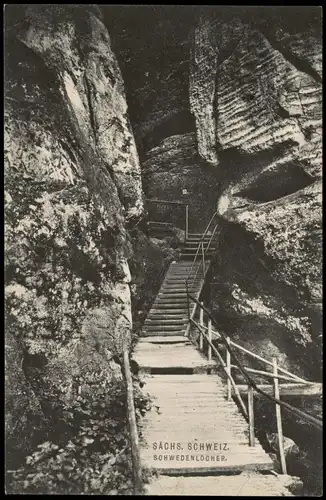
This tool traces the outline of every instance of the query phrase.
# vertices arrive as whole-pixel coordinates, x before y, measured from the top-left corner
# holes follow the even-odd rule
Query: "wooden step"
[[[182,277],[181,278],[177,276],[174,274],[170,275],[172,276],[166,276],[164,282],[164,283],[167,282],[167,283],[182,282],[184,281]],[[198,277],[196,278],[196,282],[200,283],[201,280],[202,282],[202,278]]]
[[[211,238],[209,237],[204,237],[203,239],[201,238],[187,238],[184,243],[186,245],[190,244],[197,243],[197,244],[203,242],[205,246],[210,240],[211,242]]]
[[[188,233],[188,236],[186,237],[194,237],[192,236],[198,237],[202,237],[204,233],[204,232],[202,233]],[[207,237],[211,237],[211,234],[213,234],[209,232],[204,236]]]
[[[171,311],[176,310],[183,309],[187,315],[188,311],[188,304],[186,299],[181,301],[176,299],[174,300],[176,301],[171,302],[171,298],[161,298],[154,303],[155,309],[159,309],[162,311],[160,312],[165,312],[166,309]]]
[[[158,473],[170,475],[193,475],[197,473],[202,474],[224,472],[222,473],[249,470],[255,471],[272,470],[273,468],[273,462],[267,455],[265,459],[261,459],[259,455],[254,459],[245,453],[242,455],[237,454],[232,460],[211,462],[200,461],[188,462],[180,460],[178,461],[162,461],[154,460],[154,454],[148,455],[140,454],[145,467],[151,468],[158,472]],[[155,455],[166,455],[162,453]],[[196,456],[199,454],[194,454],[192,455]],[[176,452],[174,455],[177,456]]]
[[[174,331],[176,332],[162,330],[157,332],[157,335],[162,337],[177,336],[182,336],[184,332],[184,330]],[[151,331],[146,331],[146,329],[145,328],[142,332],[142,336],[145,337],[151,337],[155,335],[155,332]]]
[[[188,308],[187,300],[178,301],[174,301],[163,299],[158,299],[158,298],[154,301],[153,306],[153,310],[155,311],[159,309],[160,309],[160,313],[164,313],[166,312],[162,309],[170,309],[169,307],[169,303],[173,306],[170,312],[173,312],[172,309],[176,312],[180,313],[181,312],[187,312]]]
[[[163,293],[156,296],[153,306],[159,302],[165,303],[170,302],[171,304],[180,303],[187,303],[187,298],[186,294],[181,294],[179,298],[177,295],[181,293],[179,291],[175,294],[168,292],[165,294]]]
[[[156,336],[152,337],[148,337],[144,338],[140,337],[138,341],[138,343],[147,343],[162,344],[166,345],[167,344],[187,344],[190,342],[188,338],[184,336],[179,336],[165,337]]]
[[[154,303],[155,308],[159,305],[160,307],[167,306],[169,307],[167,308],[183,308],[183,307],[187,308],[188,304],[186,297],[181,299],[182,298],[172,297],[174,298],[161,296],[157,298],[157,299]]]
[[[176,270],[171,272],[171,274],[168,270],[169,275],[168,273],[165,277],[167,279],[171,277],[172,277],[176,278],[181,276],[188,275],[191,270],[195,273],[198,269],[196,268],[198,267],[191,269],[191,267],[189,264],[189,268],[179,269]]]
[[[187,238],[184,244],[195,243],[198,245],[199,244],[202,242],[205,244],[210,243],[208,242],[212,239],[209,237],[203,237],[205,238],[198,237],[200,238],[190,237],[192,238]]]
[[[149,311],[148,316],[152,314],[153,313],[159,312],[159,314],[173,314],[178,315],[183,314],[188,311],[187,310],[188,305],[187,304],[187,299],[179,301],[178,299],[178,302],[180,302],[180,307],[177,307],[170,310],[169,309],[165,310],[160,310],[160,308],[156,307],[160,304],[165,305],[168,301],[172,304],[176,305],[174,300],[165,300],[167,299],[162,300],[158,298],[157,297],[153,304],[152,309]],[[183,306],[186,305],[186,307]]]
[[[158,324],[153,323],[155,324],[150,324],[145,327],[148,332],[151,328],[151,330],[155,330],[161,329],[166,331],[170,330],[173,331],[182,329],[183,322],[179,326],[179,324],[166,324],[162,325]]]
[[[161,292],[159,292],[155,300],[164,298],[173,297],[173,301],[178,296],[183,299],[185,299],[187,295],[186,291],[186,287],[184,290],[171,290],[173,289],[168,290],[164,290]],[[195,290],[191,292],[194,294],[199,290]]]
[[[198,269],[192,269],[190,274],[190,270],[185,273],[177,273],[173,274],[173,279],[176,281],[180,281],[184,283],[190,275],[191,274],[192,276],[196,276],[196,281],[200,282],[204,280],[203,279],[202,269],[196,270]],[[167,283],[171,280],[171,276],[166,276],[165,279]],[[165,285],[165,280],[164,283]]]
[[[245,472],[235,475],[203,476],[188,477],[178,476],[170,476],[164,475],[152,478],[150,482],[146,487],[145,495],[158,496],[203,496],[203,493],[208,496],[216,496],[225,497],[229,496],[246,498],[254,496],[276,496],[280,497],[287,496],[293,496],[287,488],[291,481],[290,476],[276,476],[272,474],[263,474],[253,471],[251,472]]]
[[[155,322],[156,323],[163,323],[161,324],[169,323],[174,324],[172,323],[179,324],[184,324],[185,320],[186,322],[188,321],[187,317],[183,316],[179,317],[169,317],[165,315],[163,316],[158,316],[160,317],[150,315],[146,318],[145,323],[145,325],[148,320],[151,324]]]
[[[192,266],[191,264],[190,264],[186,261],[182,261],[180,262],[175,264],[171,264],[168,270],[168,272],[185,272],[190,270]],[[195,268],[199,267],[200,263],[195,263],[194,266]]]
[[[168,284],[183,283],[185,282],[185,280],[183,276],[179,277],[175,275],[170,275],[172,276],[166,276],[164,282],[164,284]],[[201,277],[197,275],[196,279],[196,283],[198,283],[198,284],[202,281],[202,277]]]
[[[248,445],[248,424],[235,402],[226,400],[226,383],[216,374],[219,365],[213,361],[208,361],[184,335],[188,321],[188,300],[185,280],[190,276],[189,291],[198,297],[203,284],[201,273],[201,262],[194,265],[187,260],[192,260],[197,250],[196,234],[184,246],[181,261],[171,264],[147,317],[141,334],[142,338],[133,352],[133,359],[138,362],[144,385],[144,390],[152,396],[154,406],[140,423],[144,440],[141,449],[141,459],[144,465],[163,474],[184,475],[232,472],[250,469],[269,470],[274,466],[271,460],[257,441],[255,448]],[[229,450],[221,459],[222,453],[215,454],[210,450],[203,452],[208,455],[208,460],[197,460],[194,450],[188,459],[174,456],[166,460],[153,455],[153,443],[159,441],[183,443],[184,447],[191,442],[206,442],[208,435],[211,442],[228,442]],[[215,250],[212,246],[209,251],[205,263],[207,267]],[[162,450],[161,455],[171,454]]]
[[[173,313],[174,311],[178,311],[182,310],[187,317],[188,315],[188,304],[186,300],[181,302],[170,302],[171,299],[167,300],[169,301],[163,300],[159,301],[154,304],[155,306],[155,311],[158,310],[161,314],[165,314],[166,312],[167,311]]]
[[[201,243],[193,242],[187,242],[187,244],[182,247],[182,251],[186,249],[191,249],[197,251],[198,249],[198,254],[200,254],[202,252]],[[204,242],[204,251],[206,252],[209,244],[209,250],[215,250],[215,247],[214,247],[208,243]]]
[[[179,284],[173,285],[169,284],[162,287],[161,288],[159,293],[174,292],[181,292],[186,293],[187,291],[186,283],[184,282],[183,284]],[[189,282],[188,289],[188,290],[192,292],[196,292],[199,288],[199,286],[195,286],[190,283]]]
[[[175,332],[179,332],[179,335],[184,335],[185,328],[186,327],[182,325],[174,326],[167,325],[157,326],[149,326],[145,325],[144,329],[147,333],[152,332],[153,335],[161,331],[164,336],[170,331],[171,335],[175,333]]]
[[[145,323],[147,319],[154,320],[163,320],[168,319],[173,320],[173,319],[177,320],[184,319],[188,320],[187,316],[188,315],[184,313],[176,314],[173,311],[165,313],[159,312],[158,313],[151,311],[151,312],[148,316],[145,321]]]
[[[199,260],[201,258],[201,254],[197,254],[195,250],[191,248],[184,248],[182,251],[181,256],[184,257],[192,256],[195,257],[197,256]],[[209,257],[211,257],[214,253],[215,252],[211,250],[207,250],[209,251],[205,252],[205,260]]]
[[[160,294],[157,296],[157,300],[173,301],[175,300],[179,302],[187,302],[187,293],[185,292],[168,292]]]
[[[177,320],[184,320],[188,321],[187,313],[184,313],[176,315],[172,313],[172,314],[167,313],[163,312],[167,310],[164,310],[162,313],[162,311],[156,314],[157,313],[152,313],[146,318],[145,322],[145,324],[147,320],[162,320],[166,319]]]
[[[230,428],[230,423],[232,423],[232,433],[236,429],[240,429],[244,431],[248,431],[248,424],[245,422],[241,422],[242,415],[238,413],[231,414],[230,411],[219,411],[218,408],[219,404],[215,403],[216,412],[212,411],[212,405],[199,409],[199,407],[195,410],[183,408],[178,410],[178,407],[170,407],[169,412],[159,405],[160,411],[160,415],[151,418],[155,425],[160,425],[161,429],[178,422],[187,423],[190,429],[196,428],[205,431],[205,428],[209,425],[213,425],[216,421],[217,415],[227,417],[227,426],[219,425],[220,431]],[[201,419],[201,421],[196,422],[197,419]],[[140,357],[137,357],[137,363]],[[173,408],[175,411],[171,412]]]
[[[187,323],[187,319],[175,319],[171,320],[165,319],[161,319],[157,320],[153,318],[147,318],[145,322],[145,328],[146,328],[150,326],[160,326],[171,325],[176,326],[181,325],[181,326]]]
[[[186,280],[180,280],[182,281],[174,282],[166,282],[161,286],[160,291],[163,290],[171,289],[172,290],[176,290],[180,289],[182,290],[186,290]],[[200,285],[200,281],[199,283],[192,283],[191,286],[188,287],[192,289],[197,289]]]

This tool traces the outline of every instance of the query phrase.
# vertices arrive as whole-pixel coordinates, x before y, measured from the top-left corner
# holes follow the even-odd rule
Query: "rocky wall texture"
[[[189,231],[196,232],[205,227],[216,207],[216,199],[221,187],[216,177],[216,173],[214,168],[201,159],[197,151],[195,133],[173,135],[166,138],[157,146],[148,151],[143,162],[143,185],[148,198],[182,202],[189,205]],[[185,231],[185,207],[172,205],[164,207],[165,211],[162,215],[162,219],[173,223],[178,227]]]
[[[8,439],[14,439],[21,426],[27,428],[27,419],[20,420],[21,406],[36,420],[52,414],[55,407],[66,406],[94,380],[95,386],[114,375],[108,360],[129,328],[132,317],[138,330],[158,288],[161,269],[178,255],[184,218],[172,211],[165,213],[177,227],[176,238],[152,238],[139,226],[143,216],[142,183],[146,197],[185,202],[190,204],[190,229],[202,231],[217,205],[219,214],[220,236],[206,297],[222,328],[235,340],[269,359],[275,355],[281,364],[299,375],[317,379],[320,375],[321,319],[321,148],[322,126],[321,103],[321,34],[319,9],[294,12],[235,9],[222,10],[151,7],[149,11],[130,8],[61,7],[55,6],[13,6],[13,16],[7,16],[6,39],[5,203],[6,208],[7,384],[8,428],[14,429]]]
[[[241,9],[198,9],[183,19],[179,9],[154,14],[149,28],[144,35],[141,28],[147,16],[133,12],[133,31],[138,34],[135,50],[129,39],[131,35],[128,29],[114,28],[114,42],[125,57],[123,70],[133,116],[133,124],[142,153],[142,172],[146,197],[186,202],[190,203],[190,222],[196,231],[204,230],[207,221],[217,205],[222,229],[216,263],[212,271],[211,304],[226,329],[240,341],[270,358],[273,352],[287,366],[312,378],[319,377],[321,337],[321,153],[322,124],[321,105],[321,38],[320,15],[318,9]],[[164,217],[183,227],[182,218],[167,210]],[[301,357],[302,352],[310,352],[307,364]]]
[[[306,23],[295,23],[287,19],[241,16],[236,15],[231,19],[203,14],[195,30],[190,79],[190,104],[196,120],[196,132],[199,154],[218,171],[224,187],[219,205],[223,235],[219,248],[219,260],[214,270],[212,280],[219,284],[212,286],[212,305],[218,307],[220,316],[236,338],[254,349],[259,347],[260,353],[270,358],[273,353],[288,366],[308,376],[319,377],[321,334],[321,140],[322,135],[321,96],[321,44],[318,14],[306,18]],[[302,352],[309,352],[307,364],[300,357]]]
[[[196,16],[191,7],[177,9],[161,6],[148,6],[141,9],[132,6],[123,8],[113,6],[103,10],[105,21],[108,26],[126,85],[131,120],[139,152],[141,157],[146,151],[159,144],[163,138],[174,135],[194,131],[193,120],[189,112],[188,97],[189,51],[189,30]]]
[[[131,227],[141,217],[143,209],[140,168],[136,148],[128,117],[122,77],[114,54],[111,49],[109,35],[96,9],[53,6],[15,6],[6,10],[5,201],[7,345],[8,350],[6,375],[7,445],[9,452],[15,448],[16,437],[25,434],[28,421],[27,415],[34,413],[40,420],[50,418],[53,430],[58,415],[94,384],[98,386],[114,376],[111,354],[121,351],[123,339],[130,337],[131,319],[130,273],[128,263],[132,247],[125,226]]]
[[[114,44],[118,47],[131,108],[132,121],[141,153],[144,190],[147,197],[186,202],[190,203],[190,222],[196,231],[204,230],[207,221],[217,205],[222,229],[217,259],[213,269],[210,305],[214,308],[225,328],[240,341],[270,358],[273,352],[286,366],[313,378],[319,377],[321,337],[321,156],[322,123],[321,106],[321,40],[320,11],[314,8],[282,9],[196,9],[183,17],[179,8],[156,11],[154,7],[148,31],[141,32],[147,13],[133,11],[132,34],[122,19],[113,29]],[[164,217],[183,227],[182,218],[167,210]],[[302,352],[309,352],[307,364],[301,357]]]

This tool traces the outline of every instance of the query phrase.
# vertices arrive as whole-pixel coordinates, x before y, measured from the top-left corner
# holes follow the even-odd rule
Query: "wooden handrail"
[[[312,383],[308,384],[296,383],[286,383],[286,382],[279,385],[280,394],[286,396],[292,396],[296,397],[305,396],[310,396],[314,397],[316,396],[320,397],[322,394],[322,383]],[[269,383],[265,384],[258,384],[258,388],[259,387],[264,391],[268,393],[273,393],[273,384]],[[240,394],[247,395],[247,384],[243,384],[239,383],[241,384],[237,384]],[[257,393],[256,396],[263,396]]]
[[[192,311],[190,312],[189,321],[187,326],[185,330],[184,336],[187,337],[189,333],[191,321],[192,321],[196,313],[197,305],[198,304],[194,304],[193,307]],[[189,297],[190,295],[188,292],[187,296]]]
[[[207,253],[210,248],[211,244],[216,233],[217,227],[218,229],[218,224],[216,224],[211,236],[211,237],[206,247],[206,251]]]
[[[203,277],[205,280],[206,271],[205,258],[210,248],[213,238],[215,235],[218,225],[216,225],[213,231],[210,239],[206,247],[207,248],[204,248],[204,244],[203,237],[201,241],[198,246],[198,252],[201,247],[202,253],[202,261],[203,273]],[[192,284],[194,283],[197,277],[200,267],[199,265],[194,276],[192,280]],[[195,262],[198,254],[194,257],[193,265]],[[191,270],[187,279],[187,281],[190,277]]]
[[[199,254],[201,249],[202,253],[203,276],[204,279],[206,274],[205,265],[205,257],[210,247],[212,241],[217,229],[218,225],[216,224],[212,232],[211,237],[208,243],[204,249],[204,240],[207,234],[214,219],[217,215],[217,211],[213,213],[213,214],[210,220],[207,225],[205,230],[198,244],[196,253],[186,280],[187,284],[191,278],[192,273]],[[198,267],[193,278],[192,283],[194,283],[199,271],[200,265]]]
[[[261,375],[268,378],[276,378],[280,380],[284,380],[289,382],[293,382],[294,379],[291,377],[280,375],[276,375],[271,372],[268,372],[251,368],[245,366],[246,371],[256,374]],[[239,370],[239,367],[236,365],[231,365],[231,368]],[[313,382],[306,381],[305,383],[308,385],[312,384]]]
[[[235,354],[231,348],[231,342],[228,343],[225,335],[221,332],[221,337],[226,347],[230,352],[230,353],[240,370],[248,384],[250,386],[258,393],[264,396],[271,401],[281,406],[297,416],[321,430],[322,428],[322,421],[294,407],[288,403],[282,401],[267,393],[260,389],[255,382],[250,376],[245,369],[242,364],[237,358]],[[198,305],[202,308],[204,312],[212,321],[215,325],[215,320],[211,313],[197,300],[194,296],[190,295],[190,298]],[[208,340],[203,329],[202,331],[203,335],[205,335],[207,342]],[[213,350],[216,350],[215,345]],[[219,354],[219,359],[222,356]],[[195,324],[198,328],[196,322]]]
[[[249,426],[249,445],[254,448],[255,444],[254,423],[254,405],[253,388],[250,386],[248,386],[248,406]]]
[[[228,373],[227,367],[222,357],[214,345],[208,338],[205,333],[200,327],[197,323],[192,320],[190,320],[197,328],[200,332],[205,338],[205,339],[211,348],[218,358],[233,388],[238,399],[242,409],[245,417],[248,418],[248,415],[247,410],[239,392],[234,380],[231,374]]]
[[[287,470],[284,450],[283,437],[283,433],[281,413],[281,409],[280,405],[276,404],[276,418],[278,438],[279,454],[281,465],[281,469],[283,474],[287,474]],[[273,367],[274,381],[273,379],[274,385],[274,394],[276,399],[280,399],[278,379],[277,375],[278,373],[277,365],[277,361],[275,357],[273,359]]]
[[[260,361],[270,366],[273,366],[272,362],[271,362],[264,358],[246,349],[242,346],[240,344],[233,342],[235,341],[230,340],[230,345],[241,351],[245,352],[247,355]],[[310,382],[294,374],[279,366],[278,365],[278,370],[287,375],[298,382],[305,383],[309,384]],[[222,337],[219,333],[214,330],[212,330],[212,334],[216,336],[217,338],[222,339]],[[203,326],[204,329],[207,329],[207,327]]]
[[[184,202],[172,201],[168,200],[150,199],[146,198],[145,201],[146,202],[151,203],[151,202],[159,204],[168,204],[175,205],[188,206],[188,204]]]
[[[134,402],[134,398],[132,378],[129,360],[129,353],[125,343],[124,345],[123,356],[124,373],[126,382],[127,394],[127,410],[130,433],[133,479],[133,491],[134,495],[142,495],[142,477],[139,447],[139,439],[138,435]]]
[[[284,376],[278,375],[278,378],[281,379],[291,381],[296,381],[305,384],[309,385],[314,384],[314,382],[308,381],[299,377],[283,368],[278,365],[278,371],[281,371],[288,376]],[[250,356],[263,362],[268,365],[273,366],[272,362],[271,362],[260,356],[246,349],[242,346],[236,343],[231,340],[229,340],[230,345],[244,352]],[[245,367],[248,371],[255,373],[264,375],[272,377],[273,376],[271,372],[267,372],[253,369]],[[218,337],[216,338],[221,339],[221,335],[219,333],[212,329],[212,335]],[[204,330],[208,330],[208,327],[204,325],[200,325]],[[232,369],[240,369],[236,365],[232,365]]]
[[[232,346],[244,352],[250,356],[263,362],[268,365],[273,366],[272,362],[271,362],[260,356],[246,349],[242,346],[232,341],[230,341],[231,346]],[[302,383],[307,383],[309,382],[305,380],[290,372],[283,368],[279,367],[278,368],[278,369],[293,379],[294,379],[301,382]]]

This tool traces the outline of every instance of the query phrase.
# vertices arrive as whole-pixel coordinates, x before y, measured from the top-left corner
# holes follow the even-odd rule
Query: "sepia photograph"
[[[49,4],[5,4],[4,9],[4,239],[5,350],[4,442],[5,495],[252,496],[323,496],[322,418],[322,6],[257,6]]]

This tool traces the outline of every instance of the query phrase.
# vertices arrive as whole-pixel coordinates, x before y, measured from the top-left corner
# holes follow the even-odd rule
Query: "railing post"
[[[135,412],[133,388],[132,377],[130,367],[128,350],[126,346],[124,346],[123,354],[124,366],[124,373],[126,382],[127,396],[127,412],[130,432],[131,452],[133,476],[133,485],[134,495],[141,495],[142,491],[142,478],[140,458],[139,447],[139,442]]]
[[[279,447],[279,452],[281,467],[282,474],[287,474],[287,470],[285,457],[284,450],[283,433],[282,424],[281,409],[279,404],[276,404],[276,414],[277,428]],[[273,361],[273,373],[275,376],[273,380],[274,384],[274,396],[276,399],[280,399],[279,388],[279,382],[277,377],[278,371],[277,360],[274,356]]]
[[[200,313],[199,322],[201,326],[204,326],[203,315],[203,311],[202,307],[201,308],[200,306]],[[200,350],[203,350],[203,335],[204,334],[200,333],[200,340],[199,344]],[[200,305],[202,306],[203,304],[203,302],[200,302]]]
[[[208,349],[208,361],[211,361],[212,357],[212,351],[211,344],[210,344],[212,340],[212,323],[211,319],[208,319],[208,338],[209,342]]]
[[[248,386],[248,407],[249,427],[249,445],[254,448],[255,444],[254,423],[254,399],[253,390],[252,386]]]
[[[230,376],[231,374],[231,355],[229,350],[227,348],[226,355],[226,366],[227,372]],[[231,399],[231,391],[232,387],[231,386],[231,382],[229,378],[227,378],[227,400],[230,401]],[[230,345],[230,339],[231,338],[227,337],[227,344]]]
[[[188,205],[186,205],[185,210],[185,241],[188,237],[189,227],[189,209]]]
[[[201,243],[202,252],[202,256],[203,272],[203,277],[205,277],[205,260],[204,245],[203,240]]]
[[[190,320],[190,305],[189,296],[188,285],[188,281],[186,281],[186,288],[187,300],[188,316],[188,320]]]

